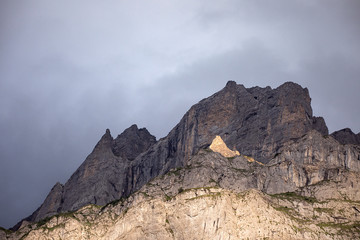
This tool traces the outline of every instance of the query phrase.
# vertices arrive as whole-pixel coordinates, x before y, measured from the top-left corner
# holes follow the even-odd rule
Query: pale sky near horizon
[[[309,89],[314,115],[324,117],[330,132],[349,127],[356,133],[360,132],[360,109],[359,105],[360,75],[360,1],[356,0],[255,0],[223,0],[219,1],[161,0],[134,1],[104,0],[51,1],[45,0],[0,0],[0,183],[0,226],[9,227],[36,210],[56,182],[64,183],[85,159],[108,127],[114,138],[133,123],[146,128],[158,139],[166,135],[192,105],[222,89],[229,79],[248,87],[258,86],[275,88],[287,81],[293,81]]]

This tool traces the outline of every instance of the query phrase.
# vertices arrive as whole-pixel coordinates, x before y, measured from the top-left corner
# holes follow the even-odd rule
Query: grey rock
[[[169,156],[173,158],[181,158],[185,164],[190,156],[194,154],[200,149],[209,145],[216,135],[220,135],[230,149],[236,149],[242,154],[251,156],[257,160],[265,163],[269,161],[275,152],[286,142],[292,139],[298,139],[313,129],[321,131],[323,135],[327,134],[327,128],[322,118],[313,118],[308,90],[303,88],[297,84],[288,82],[273,90],[269,87],[264,88],[256,87],[247,89],[242,85],[238,85],[234,82],[230,81],[223,90],[201,101],[197,104],[191,107],[176,127],[167,136]]]
[[[131,162],[128,160],[132,160],[138,155],[145,151],[156,142],[155,137],[150,134],[146,129],[139,129],[134,125],[127,129],[114,140],[111,135],[108,129],[92,152],[83,163],[70,178],[64,186],[64,193],[62,197],[62,204],[59,212],[72,211],[90,203],[99,205],[103,205],[111,201],[122,197],[127,191],[128,180],[131,173]],[[130,150],[133,146],[133,151]]]
[[[360,145],[360,133],[357,134],[353,133],[351,129],[350,128],[346,128],[341,130],[333,132],[331,135],[333,137],[342,144],[351,144]]]
[[[311,186],[327,181],[342,182],[351,177],[355,172],[355,176],[359,176],[360,170],[360,147],[352,145],[341,145],[335,139],[330,136],[324,136],[316,131],[311,131],[302,138],[287,143],[281,148],[279,153],[267,164],[267,168],[264,168],[258,178],[258,185],[259,189],[268,193],[277,193],[298,191],[304,187]],[[347,193],[344,195],[349,195],[349,199],[353,198],[360,199],[360,195],[357,193],[360,185],[353,184],[347,187]]]
[[[326,125],[325,121],[323,117],[312,117],[313,125],[313,129],[317,130],[319,132],[323,135],[325,136],[329,134],[328,129]]]
[[[145,151],[152,145],[156,142],[156,138],[150,134],[146,128],[138,129],[137,125],[133,125],[127,129],[116,138],[112,143],[112,150],[115,156],[119,156],[124,159],[133,160],[141,153]]]
[[[39,221],[43,218],[51,216],[57,214],[61,205],[61,201],[63,192],[64,190],[64,186],[58,182],[57,182],[51,190],[44,202],[37,213],[35,218],[31,220],[35,221]]]
[[[71,211],[87,204],[105,204],[110,199],[115,199],[120,196],[121,189],[119,188],[122,184],[124,167],[127,165],[126,160],[114,155],[112,149],[113,139],[108,129],[92,152],[64,185],[64,193],[62,197],[62,204],[59,211]]]

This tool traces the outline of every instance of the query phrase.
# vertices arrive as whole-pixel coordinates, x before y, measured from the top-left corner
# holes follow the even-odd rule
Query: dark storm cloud
[[[146,127],[159,138],[165,136],[181,118],[191,105],[223,88],[228,80],[233,80],[248,87],[257,86],[270,86],[274,88],[286,81],[294,81],[309,89],[313,102],[314,114],[324,116],[331,131],[350,126],[356,133],[360,131],[359,120],[360,60],[360,1],[317,0],[238,1],[232,0],[218,1],[211,4],[207,1],[101,1],[49,1],[41,0],[19,1],[2,0],[0,4],[0,159],[1,163],[0,174],[0,225],[8,227],[35,210],[41,203],[52,186],[58,181],[64,183],[90,152],[107,127],[114,137],[135,122],[140,127]]]

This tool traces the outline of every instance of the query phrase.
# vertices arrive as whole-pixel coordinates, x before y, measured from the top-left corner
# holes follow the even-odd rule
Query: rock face
[[[209,145],[216,135],[220,135],[230,149],[236,149],[241,153],[252,157],[258,161],[265,163],[269,161],[272,157],[282,146],[286,142],[292,139],[297,139],[301,137],[309,131],[315,129],[319,131],[324,135],[329,134],[323,118],[313,117],[308,90],[294,83],[288,82],[275,89],[255,87],[247,89],[242,85],[237,85],[234,81],[229,81],[223,90],[201,101],[192,107],[185,115],[180,122],[168,135],[169,147],[170,155],[176,158],[188,159],[192,155],[200,149]]]
[[[357,190],[360,189],[359,180],[354,176],[359,176],[360,170],[360,147],[352,145],[341,145],[336,140],[331,137],[323,136],[316,131],[311,131],[302,138],[294,141],[290,141],[281,148],[280,153],[276,156],[268,163],[268,167],[258,179],[258,187],[268,193],[276,193],[296,191],[306,186],[312,186],[329,181],[345,184],[347,199],[360,200],[360,192]],[[342,191],[340,186],[333,188],[337,195]],[[321,199],[321,196],[316,195],[316,197]],[[348,186],[344,183],[351,183]]]
[[[356,134],[351,131],[351,129],[347,128],[340,130],[333,133],[330,135],[333,137],[342,144],[351,144],[360,145],[360,133]]]
[[[248,156],[225,157],[218,153],[202,150],[190,159],[184,167],[170,170],[167,174],[152,180],[151,184],[142,189],[147,195],[154,196],[164,194],[174,196],[183,189],[189,189],[203,187],[219,187],[223,189],[229,189],[237,192],[241,192],[251,189],[256,189],[269,194],[278,194],[288,192],[294,192],[321,200],[334,198],[355,201],[360,201],[360,146],[342,145],[331,137],[324,137],[318,132],[313,130],[297,141],[291,141],[282,148],[282,152],[276,155],[267,165],[254,161],[249,161]]]
[[[136,125],[132,125],[131,127],[127,129],[115,139],[112,143],[112,150],[115,156],[120,157],[123,159],[133,160],[140,154],[144,152],[149,149],[152,145],[156,143],[156,138],[150,134],[146,128],[138,129]]]
[[[304,190],[301,194],[315,197],[316,184],[331,180],[337,182],[333,187],[336,188],[350,183],[345,195],[350,199],[358,199],[359,180],[358,175],[360,158],[357,146],[341,145],[330,136],[323,117],[313,117],[308,90],[288,81],[276,89],[259,87],[247,88],[230,80],[222,90],[192,106],[189,110],[167,136],[158,141],[145,129],[139,129],[134,125],[127,129],[114,140],[108,129],[92,152],[64,185],[56,184],[40,208],[24,220],[34,222],[58,213],[73,211],[89,204],[103,205],[114,200],[129,196],[140,189],[152,179],[156,187],[150,191],[161,195],[165,193],[171,195],[177,194],[183,189],[202,187],[219,187],[238,192],[254,189],[270,194],[274,194]],[[217,153],[210,153],[206,151],[216,136],[224,140],[224,146],[219,140],[215,140],[223,149],[224,157]],[[169,183],[157,183],[158,176],[163,176]],[[325,194],[331,194],[331,186],[320,190]],[[170,178],[168,174],[183,176],[183,181],[174,177]],[[236,150],[241,152],[239,157]]]

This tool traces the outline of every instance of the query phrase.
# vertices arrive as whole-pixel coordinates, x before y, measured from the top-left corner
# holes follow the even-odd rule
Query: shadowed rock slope
[[[252,161],[251,169],[255,169],[263,163],[272,165],[260,171],[247,174],[246,170],[238,170],[246,175],[242,178],[231,178],[235,173],[227,177],[225,175],[211,179],[216,182],[225,179],[230,182],[235,181],[234,186],[226,188],[238,191],[253,188],[270,193],[278,193],[297,190],[314,183],[315,175],[321,181],[326,180],[330,176],[342,174],[343,170],[332,170],[326,167],[328,162],[333,160],[332,156],[325,160],[324,155],[330,155],[331,149],[321,150],[325,154],[317,157],[320,165],[304,167],[298,167],[293,161],[301,163],[305,159],[313,158],[318,152],[311,153],[311,158],[306,151],[293,150],[291,154],[297,154],[295,158],[284,150],[298,142],[307,141],[311,144],[319,144],[303,137],[315,136],[322,139],[329,134],[323,117],[313,117],[308,90],[296,84],[287,82],[275,89],[269,87],[263,88],[258,87],[246,88],[230,80],[222,90],[192,106],[177,125],[173,128],[167,136],[158,141],[145,129],[138,129],[135,125],[126,130],[114,140],[108,130],[85,161],[70,178],[64,186],[58,183],[53,188],[40,208],[25,220],[31,222],[38,221],[46,217],[64,212],[73,211],[89,204],[96,204],[103,205],[115,199],[126,197],[138,190],[152,179],[158,176],[163,176],[172,169],[183,168],[188,165],[188,162],[209,146],[214,138],[219,135],[230,149],[238,150],[242,156],[236,158],[245,158]],[[327,137],[337,143],[335,150],[339,144],[332,137]],[[203,173],[204,177],[209,181],[207,173]],[[203,186],[204,182],[198,181],[199,186]],[[358,158],[354,152],[352,160]],[[341,160],[343,164],[348,164],[345,160]],[[14,229],[21,226],[21,221]],[[341,156],[346,159],[342,151]],[[281,178],[277,175],[281,171]]]

